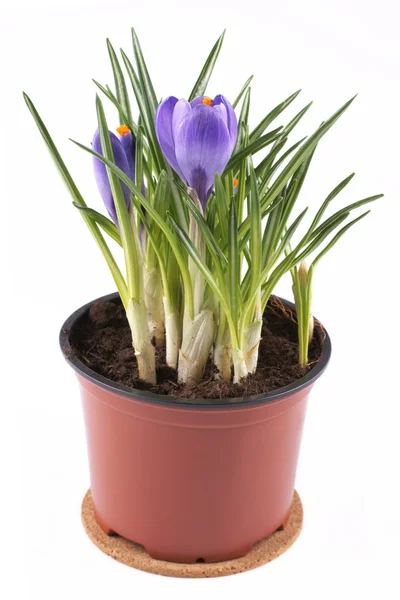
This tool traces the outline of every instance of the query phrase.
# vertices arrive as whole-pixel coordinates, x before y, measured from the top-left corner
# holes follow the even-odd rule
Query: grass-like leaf
[[[116,54],[112,45],[109,39],[107,39],[107,46],[111,64],[114,78],[117,99],[122,108],[120,112],[120,125],[129,125],[132,120],[132,116],[129,97],[127,90],[125,79]]]
[[[232,104],[233,108],[235,109],[238,105],[241,99],[246,91],[252,80],[254,76],[253,75],[249,77],[243,86],[238,95]]]
[[[195,84],[189,97],[189,102],[196,98],[196,97],[204,95],[206,88],[216,63],[219,53],[221,49],[225,34],[225,29],[213,47],[205,63]]]
[[[250,107],[251,93],[251,88],[249,87],[246,92],[245,95],[238,121],[238,132],[237,139],[233,155],[240,149],[243,145],[248,127],[248,120]]]
[[[232,156],[225,170],[226,173],[231,170],[235,172],[239,168],[242,161],[249,156],[254,154],[264,148],[268,145],[272,143],[279,137],[279,133],[282,127],[276,129],[254,141]]]
[[[106,165],[107,173],[116,210],[117,217],[120,229],[121,242],[123,246],[127,277],[127,283],[129,298],[139,302],[143,296],[142,279],[140,276],[140,264],[139,251],[136,240],[134,236],[128,211],[120,180],[110,167]],[[102,103],[98,94],[96,97],[96,107],[102,151],[106,159],[114,164],[114,157],[107,123]]]
[[[88,207],[81,205],[74,201],[73,204],[79,210],[83,211],[109,235],[115,241],[122,247],[120,235],[117,228],[113,222],[109,219],[97,211]]]
[[[274,108],[257,126],[250,134],[250,140],[251,142],[259,138],[264,132],[271,123],[291,104],[299,94],[301,90],[298,90]]]
[[[45,125],[35,107],[29,97],[24,93],[24,99],[48,149],[63,180],[66,185],[73,200],[81,207],[88,208],[58,151]],[[91,232],[103,255],[109,268],[125,308],[128,302],[128,293],[126,283],[114,258],[96,223],[83,211],[80,212],[86,224]]]
[[[132,194],[132,201],[136,207],[139,203],[161,229],[168,241],[178,263],[184,287],[186,308],[193,319],[193,292],[186,258],[183,254],[177,241],[166,221],[162,218],[142,193],[140,189],[132,182],[128,176],[111,161],[106,157],[96,152],[92,149],[76,141],[70,140],[75,144],[82,149],[101,160],[120,180],[120,181],[126,185]],[[161,172],[160,177],[167,177],[165,172]]]
[[[158,103],[157,97],[146,65],[138,38],[134,29],[132,28],[131,32],[134,52],[141,84],[142,92],[145,98],[150,113],[154,120],[154,118]]]
[[[125,53],[121,50],[122,57],[129,76],[142,120],[147,139],[153,159],[158,171],[160,171],[165,162],[160,150],[159,147],[155,132],[154,121],[154,116],[149,109],[148,105],[143,95],[139,78],[138,77],[131,62]]]
[[[262,222],[261,215],[261,209],[260,200],[257,187],[257,183],[254,168],[251,159],[248,159],[248,164],[250,179],[250,192],[248,204],[248,212],[250,219],[250,250],[252,263],[251,268],[251,290],[253,291],[256,287],[261,274],[262,247],[261,240],[261,226]]]
[[[317,256],[313,261],[311,265],[315,267],[321,258],[333,247],[346,231],[348,231],[351,227],[371,212],[368,210],[350,222],[345,225],[332,239],[327,245]]]
[[[232,201],[230,205],[229,217],[228,240],[228,272],[229,302],[233,323],[238,323],[238,318],[240,302],[239,296],[240,294],[240,263],[238,237],[238,233],[236,213],[235,202]]]
[[[335,213],[324,222],[320,226],[315,229],[312,229],[312,226],[310,227],[312,235],[309,237],[312,239],[320,234],[321,230],[343,214],[348,213],[348,214],[352,211],[365,205],[375,201],[383,197],[383,194],[380,194],[368,197],[346,206],[341,209]]]
[[[227,244],[228,240],[228,205],[225,190],[221,179],[218,172],[215,177],[215,200],[219,222],[221,230],[221,237],[223,246]]]
[[[171,223],[175,231],[190,257],[201,272],[205,278],[208,284],[218,299],[229,324],[232,341],[236,345],[238,344],[237,331],[236,326],[234,322],[227,302],[224,294],[224,290],[219,287],[218,283],[211,272],[201,258],[198,251],[184,230],[182,230],[174,219],[172,215],[169,215]]]

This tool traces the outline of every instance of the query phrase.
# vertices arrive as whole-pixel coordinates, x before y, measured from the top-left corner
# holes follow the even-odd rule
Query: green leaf
[[[228,240],[228,204],[224,187],[221,178],[217,172],[215,178],[215,202],[216,202],[218,218],[221,229],[221,237],[224,246]]]
[[[116,97],[122,108],[120,112],[120,125],[129,125],[132,120],[132,116],[129,98],[125,81],[117,56],[109,39],[107,39],[107,46],[112,68],[116,91]]]
[[[140,125],[137,132],[135,148],[135,182],[138,187],[142,186],[143,179],[144,165],[144,151],[143,153],[144,131]],[[140,227],[140,219],[138,219],[138,227]]]
[[[128,176],[111,161],[106,157],[96,152],[92,149],[78,142],[71,140],[74,144],[100,160],[128,187],[132,194],[131,198],[134,206],[142,205],[143,207],[156,222],[163,232],[169,243],[178,263],[185,291],[185,304],[191,318],[193,318],[193,295],[191,281],[187,261],[183,255],[173,233],[165,221],[154,209],[138,187],[134,184]],[[167,178],[165,172],[161,172],[160,178]]]
[[[144,197],[136,186],[132,186],[131,190],[133,193],[132,200],[135,206],[142,205],[143,207],[155,221],[164,234],[168,241],[178,264],[181,275],[184,288],[185,298],[185,307],[192,319],[194,315],[193,293],[190,275],[186,258],[183,254],[179,245],[179,244],[165,220],[156,212],[145,197]]]
[[[262,304],[264,309],[267,302],[276,284],[282,276],[314,251],[330,234],[337,227],[346,219],[349,213],[346,213],[325,227],[321,232],[317,238],[309,242],[307,234],[300,240],[295,249],[290,252],[273,271],[266,282],[263,285],[263,295]],[[268,264],[264,269],[262,276],[262,278],[266,277],[270,267]]]
[[[252,142],[260,137],[271,123],[288,107],[299,94],[301,90],[298,90],[274,108],[257,126],[250,134],[250,141]]]
[[[122,246],[120,235],[117,228],[113,222],[109,219],[100,213],[95,210],[85,206],[81,205],[75,201],[73,201],[73,205],[78,209],[85,212],[92,220],[96,223],[113,239],[121,246]]]
[[[296,149],[302,144],[306,137],[304,137],[296,143],[289,148],[276,162],[272,164],[268,172],[264,173],[262,181],[260,185],[260,194],[264,194],[271,179],[273,175],[288,156]],[[288,138],[284,138],[281,140],[277,140],[277,145],[274,144],[270,152],[273,156],[276,151],[280,152],[282,142]],[[257,175],[257,173],[257,166],[256,171]]]
[[[251,88],[249,87],[246,92],[245,96],[238,121],[239,126],[238,131],[237,139],[233,155],[243,146],[244,139],[246,138],[250,105],[251,93]]]
[[[159,180],[156,187],[153,199],[152,205],[161,218],[165,220],[169,204],[169,200],[170,188],[169,183],[166,177],[162,176]],[[156,244],[158,249],[162,248],[163,245],[164,235],[162,231],[155,221],[149,217],[145,219],[148,224],[152,235],[153,244],[148,246],[147,251],[147,258],[146,262],[148,267],[156,266],[157,262],[155,254],[157,254],[153,248],[152,245]]]
[[[287,229],[283,236],[280,244],[272,258],[271,262],[268,265],[269,268],[272,268],[282,254],[288,247],[293,236],[308,210],[307,206],[298,216],[294,221]]]
[[[212,73],[220,51],[223,41],[225,34],[225,29],[213,47],[208,57],[196,82],[189,97],[189,102],[199,96],[203,96]]]
[[[120,124],[124,124],[129,125],[129,121],[127,116],[122,106],[111,90],[107,87],[102,86],[99,82],[94,79],[92,79],[93,82],[112,103],[117,109],[119,114],[120,120]]]
[[[342,181],[332,190],[323,203],[317,213],[311,225],[311,228],[313,231],[320,221],[325,211],[330,203],[348,184],[352,179],[356,173],[352,173]]]
[[[252,77],[251,75],[243,86],[241,90],[236,98],[232,104],[232,106],[234,109],[236,108],[247,89],[251,82],[254,76],[252,74]]]
[[[121,52],[131,83],[139,109],[147,139],[153,159],[158,171],[160,171],[165,162],[160,150],[156,136],[154,124],[154,118],[142,93],[141,85],[138,77],[127,55],[121,50]]]
[[[249,157],[248,162],[250,178],[250,192],[248,204],[248,212],[250,219],[250,249],[252,265],[251,266],[251,275],[252,279],[251,286],[251,293],[257,286],[261,273],[262,244],[261,243],[261,209],[260,200],[257,187],[257,183],[254,168],[251,160]]]
[[[293,208],[297,200],[305,180],[311,162],[314,155],[314,150],[303,162],[294,174],[288,186],[286,200],[284,203],[281,217],[279,227],[276,233],[276,241],[281,237],[285,228]]]
[[[274,254],[276,239],[276,234],[280,221],[284,203],[286,199],[287,192],[287,188],[285,187],[281,195],[275,199],[271,205],[271,211],[266,222],[262,242],[262,263],[264,267],[271,262],[271,258]]]
[[[268,172],[270,171],[275,159],[277,155],[285,145],[289,138],[282,138],[269,152],[264,158],[257,166],[255,169],[256,177],[258,179],[263,179]],[[261,193],[261,187],[264,183],[262,181],[259,189]],[[250,184],[250,180],[248,183]]]
[[[319,261],[337,242],[344,233],[356,223],[362,219],[371,212],[368,210],[347,224],[338,232],[321,252],[317,256],[312,262],[312,266],[316,267],[315,266]]]
[[[188,228],[187,213],[184,206],[182,199],[179,193],[178,186],[177,182],[181,180],[177,176],[175,177],[173,172],[168,163],[166,161],[166,170],[170,184],[172,192],[172,203],[173,211],[174,215],[178,222],[181,228],[186,231]]]
[[[311,102],[303,108],[300,112],[296,114],[294,118],[283,128],[282,132],[282,136],[288,136],[290,133],[306,113],[308,111],[312,104],[312,102]]]
[[[152,229],[144,216],[142,208],[139,202],[137,202],[136,209],[139,213],[141,222],[142,222],[148,236],[150,243],[158,261],[157,265],[160,271],[161,277],[162,278],[163,292],[164,296],[166,297],[168,302],[171,302],[171,291],[170,284],[167,273],[166,266],[163,253],[159,250],[159,241],[154,237]]]
[[[238,231],[236,213],[235,202],[232,201],[230,205],[229,218],[228,241],[228,281],[229,291],[230,309],[233,322],[237,324],[238,320],[240,303],[240,260],[238,238]]]
[[[249,145],[236,153],[230,160],[225,170],[226,174],[229,170],[235,171],[239,168],[242,161],[249,156],[254,154],[260,150],[264,148],[278,138],[281,127],[276,129],[254,141],[253,143],[249,143]]]
[[[291,268],[295,264],[306,258],[319,247],[322,242],[349,216],[350,212],[345,212],[330,223],[326,223],[323,229],[311,240],[305,235],[292,254],[292,259]],[[298,254],[301,249],[302,251]]]
[[[116,210],[117,217],[120,229],[121,242],[124,252],[127,277],[127,283],[129,298],[134,300],[140,302],[143,295],[141,271],[141,266],[138,249],[125,199],[120,181],[117,175],[106,164],[106,169]],[[96,107],[102,151],[105,158],[114,164],[114,156],[107,123],[102,103],[99,96],[96,96]]]
[[[134,28],[132,28],[132,38],[135,57],[138,69],[142,92],[144,95],[150,113],[154,120],[154,118],[158,104],[157,96],[156,96],[143,55],[139,41]]]
[[[24,99],[48,149],[63,180],[67,187],[70,194],[75,202],[81,207],[87,207],[85,202],[72,178],[53,141],[45,125],[29,97],[23,92]],[[82,216],[98,245],[107,263],[125,308],[128,303],[128,294],[126,284],[118,266],[95,222],[83,211],[80,212]]]
[[[182,230],[171,214],[169,214],[170,221],[175,231],[190,257],[202,273],[211,289],[219,300],[221,307],[227,318],[233,343],[238,343],[237,336],[236,327],[233,320],[225,297],[217,282],[214,278],[211,272],[207,267],[201,258],[196,248],[186,233],[186,232]]]
[[[189,211],[190,211],[197,223],[208,249],[212,255],[215,261],[219,263],[221,267],[227,265],[227,259],[225,255],[222,251],[207,222],[188,194],[184,192],[184,201]]]
[[[349,205],[341,209],[335,213],[325,221],[318,227],[314,230],[316,219],[314,221],[310,227],[310,239],[312,239],[319,235],[322,229],[327,226],[338,218],[345,213],[350,214],[350,212],[367,204],[375,201],[383,197],[383,194],[378,194],[363,199]]]
[[[263,198],[263,205],[280,193],[293,174],[314,150],[321,139],[347,109],[353,101],[355,97],[354,97],[347,102],[316,130],[314,134],[308,138],[306,140],[275,180]]]
[[[235,199],[237,208],[237,214],[238,224],[241,224],[243,220],[244,206],[245,199],[250,191],[250,182],[247,180],[251,179],[247,177],[247,161],[243,160],[240,167],[239,178],[239,182]],[[247,126],[244,130],[244,134],[243,145],[246,146],[248,145],[248,141],[249,131]]]

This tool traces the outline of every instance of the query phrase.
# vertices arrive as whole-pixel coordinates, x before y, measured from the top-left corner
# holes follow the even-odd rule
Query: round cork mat
[[[85,530],[90,539],[99,549],[119,562],[143,571],[165,576],[187,578],[204,578],[230,575],[250,570],[265,564],[278,557],[293,544],[301,532],[303,520],[303,510],[300,498],[295,490],[289,520],[284,529],[278,530],[266,538],[256,543],[248,554],[243,557],[221,562],[186,564],[154,559],[149,556],[143,547],[118,536],[107,536],[96,522],[94,515],[94,507],[90,489],[85,496],[82,505],[82,519]]]

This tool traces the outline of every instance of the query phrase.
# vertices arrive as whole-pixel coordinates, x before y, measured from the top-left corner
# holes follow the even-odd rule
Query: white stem
[[[234,376],[233,383],[239,383],[242,379],[247,378],[248,373],[246,363],[244,357],[243,352],[239,349],[232,347],[232,357],[234,369]]]
[[[248,373],[255,373],[258,361],[259,346],[261,339],[261,335],[263,319],[261,308],[261,290],[259,290],[257,296],[255,304],[253,318],[252,322],[245,327],[243,333],[243,337],[241,343]]]
[[[185,326],[183,334],[182,345],[179,352],[178,373],[178,380],[182,383],[198,383],[202,378],[214,338],[215,324],[215,318],[214,311],[208,309],[204,309],[192,320],[185,319]]]
[[[194,314],[196,315],[200,313],[204,303],[205,279],[202,273],[190,257],[189,259],[188,266],[193,288],[194,310]],[[204,240],[197,223],[192,214],[190,212],[189,219],[189,236],[203,261],[205,258],[205,245]],[[188,188],[188,192],[200,213],[203,215],[203,209],[195,189]]]
[[[179,313],[171,309],[168,300],[164,296],[163,301],[165,313],[166,353],[166,362],[169,367],[176,369],[178,360],[179,349],[181,342],[182,333],[181,326],[181,317]]]
[[[146,309],[143,302],[138,302],[131,298],[129,301],[126,313],[132,334],[132,344],[134,349],[138,364],[139,375],[140,379],[153,385],[157,384],[156,383],[155,356],[155,349],[151,342],[150,332],[148,324]]]
[[[193,288],[194,308],[194,314],[199,314],[204,303],[205,279],[203,275],[191,258],[189,258],[188,266]],[[189,236],[202,258],[204,259],[205,249],[204,241],[199,231],[197,223],[191,214],[190,215]]]
[[[231,347],[230,343],[226,344],[216,344],[214,350],[214,363],[219,372],[215,375],[216,379],[222,379],[229,383],[231,380]]]
[[[314,317],[310,313],[309,326],[308,339],[310,344],[312,340],[314,331]]]
[[[261,339],[262,319],[257,319],[250,325],[245,328],[243,336],[243,351],[248,373],[255,373],[257,368],[259,347]]]
[[[144,267],[144,280],[145,302],[147,310],[147,315],[151,337],[155,338],[156,347],[162,347],[165,342],[165,319],[163,301],[163,293],[161,276],[159,270],[160,269]]]
[[[229,383],[231,380],[231,365],[232,361],[231,350],[231,338],[229,328],[226,323],[226,319],[220,310],[218,330],[214,347],[214,363],[218,370],[218,372],[215,376],[216,379],[222,379]]]

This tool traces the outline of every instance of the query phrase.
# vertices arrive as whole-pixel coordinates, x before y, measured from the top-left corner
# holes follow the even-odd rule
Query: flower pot
[[[81,362],[70,349],[70,333],[86,317],[92,302],[72,314],[61,330],[60,341],[64,356],[77,373],[82,397],[87,437],[92,494],[97,521],[104,531],[117,534],[144,546],[149,555],[154,558],[184,563],[221,561],[244,556],[259,541],[286,524],[293,498],[296,470],[308,397],[314,382],[323,372],[329,360],[331,349],[329,338],[325,331],[321,358],[308,374],[289,386],[258,396],[220,401],[200,400],[185,400],[132,389],[115,383],[97,374]],[[117,293],[102,299],[117,302]],[[285,305],[295,309],[291,303],[283,301]]]

